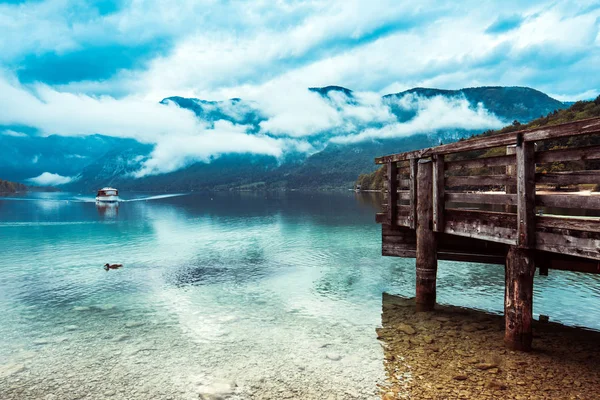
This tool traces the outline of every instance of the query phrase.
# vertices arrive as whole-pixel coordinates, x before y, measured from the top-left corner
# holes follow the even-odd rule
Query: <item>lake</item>
[[[0,197],[0,338],[0,397],[62,399],[90,398],[257,399],[268,398],[361,399],[377,398],[377,383],[384,381],[383,352],[374,329],[381,326],[382,292],[413,296],[415,275],[414,260],[382,257],[380,228],[375,222],[375,213],[382,207],[379,195],[352,193],[316,194],[292,193],[199,193],[176,195],[120,194],[126,200],[117,206],[97,206],[92,196],[67,193],[32,193],[17,197]],[[534,315],[549,315],[551,320],[600,330],[600,280],[596,276],[550,271],[549,276],[535,276]],[[503,267],[440,261],[438,276],[438,302],[501,313],[503,309]],[[105,271],[102,266],[106,263],[123,263],[121,270]]]

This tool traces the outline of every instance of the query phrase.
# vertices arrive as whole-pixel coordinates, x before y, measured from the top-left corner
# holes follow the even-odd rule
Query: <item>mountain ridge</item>
[[[94,140],[85,138],[82,142],[97,140],[100,144],[101,156],[91,151],[80,156],[90,159],[77,159],[78,165],[66,169],[67,157],[57,158],[58,167],[79,178],[61,187],[66,189],[90,191],[107,184],[118,186],[123,190],[218,190],[246,188],[281,189],[339,189],[351,187],[357,175],[374,171],[373,158],[382,154],[412,150],[455,140],[478,133],[483,130],[458,128],[441,131],[432,130],[406,136],[385,139],[375,138],[343,144],[326,142],[329,131],[310,136],[309,140],[324,144],[312,154],[296,154],[287,158],[277,159],[273,157],[247,154],[224,154],[208,163],[197,162],[173,172],[134,179],[133,174],[151,154],[154,146],[140,143],[132,139],[107,138],[98,135]],[[380,96],[383,103],[400,124],[413,121],[419,111],[414,108],[403,109],[401,104],[395,100],[414,95],[427,99],[438,96],[444,99],[457,100],[466,99],[471,108],[476,109],[481,104],[487,111],[507,122],[518,119],[524,122],[557,109],[564,108],[564,104],[532,88],[487,86],[454,90],[427,88],[413,88],[406,91]],[[261,129],[261,123],[268,119],[253,102],[238,98],[216,101],[172,96],[160,100],[162,104],[173,104],[191,111],[209,125],[221,120],[248,127],[248,134],[257,134]],[[341,86],[332,85],[307,89],[328,100],[340,102],[340,96],[332,98],[332,91],[348,97],[348,104],[354,105],[355,92]],[[25,138],[11,138],[13,145],[23,151],[20,159],[35,158],[35,154],[28,153],[14,143]],[[41,173],[33,164],[21,163],[30,174]],[[77,152],[65,144],[55,152]],[[380,125],[373,123],[359,129],[379,129]],[[44,163],[44,171],[59,173]],[[93,149],[96,145],[82,144]],[[0,135],[0,146],[4,136]]]

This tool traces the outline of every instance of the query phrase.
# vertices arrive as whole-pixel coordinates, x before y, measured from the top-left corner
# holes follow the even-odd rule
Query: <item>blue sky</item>
[[[376,1],[370,0],[246,1],[186,0],[175,2],[131,0],[75,1],[62,0],[0,1],[0,89],[0,125],[32,126],[45,134],[83,135],[93,133],[120,135],[158,144],[158,137],[181,125],[186,135],[207,133],[201,121],[192,121],[189,115],[167,106],[155,113],[158,100],[175,95],[215,100],[239,97],[256,102],[271,119],[266,125],[275,131],[303,125],[291,137],[326,127],[345,116],[310,108],[316,97],[304,93],[309,86],[341,85],[363,93],[367,105],[378,102],[372,97],[420,86],[450,89],[486,85],[531,86],[561,100],[588,99],[600,94],[600,1],[591,1]],[[271,140],[275,135],[264,132],[269,154],[279,154]],[[224,130],[239,132],[240,126],[228,127]],[[159,125],[150,130],[147,121]],[[87,113],[75,112],[88,107]],[[22,112],[26,108],[33,116]],[[481,127],[495,126],[496,122]]]

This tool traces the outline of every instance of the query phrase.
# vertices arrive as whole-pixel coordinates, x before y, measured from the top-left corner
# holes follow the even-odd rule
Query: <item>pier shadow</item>
[[[532,353],[511,352],[503,345],[504,321],[502,316],[458,307],[437,305],[435,311],[430,313],[415,313],[415,300],[384,294],[382,309],[382,327],[377,329],[378,338],[384,346],[384,364],[388,381],[382,387],[384,400],[401,399],[587,399],[597,398],[600,385],[600,332],[564,326],[556,323],[533,321],[534,338]]]

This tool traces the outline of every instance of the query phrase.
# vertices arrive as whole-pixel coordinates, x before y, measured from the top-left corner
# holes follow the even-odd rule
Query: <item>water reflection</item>
[[[118,215],[119,207],[119,203],[117,202],[105,203],[107,202],[96,202],[96,207],[99,216],[103,219],[115,219]]]

